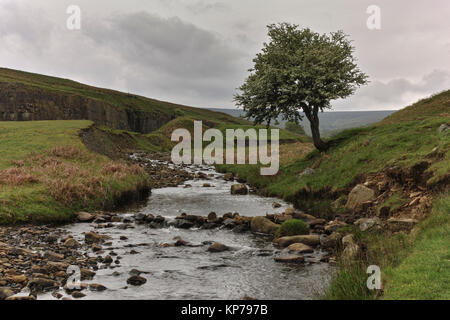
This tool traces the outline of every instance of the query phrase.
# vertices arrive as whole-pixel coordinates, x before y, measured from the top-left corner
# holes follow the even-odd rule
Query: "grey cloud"
[[[226,4],[222,2],[198,1],[197,2],[186,4],[186,8],[196,14],[206,13],[212,11],[226,12],[230,10],[230,7]]]
[[[186,10],[195,14],[202,14],[214,12],[226,12],[230,10],[230,5],[224,2],[218,1],[220,2],[213,2],[210,0],[196,0],[198,1],[192,0],[159,0],[160,3],[165,6],[173,9],[182,7],[186,9]]]
[[[43,16],[43,12],[38,7],[31,10],[22,2],[7,1],[7,2],[0,3],[0,40],[4,45],[10,39],[13,43],[13,49],[25,52],[28,50],[32,49],[34,54],[41,54],[50,45],[51,37],[54,28],[48,20],[42,19],[37,20],[36,17]]]
[[[265,27],[268,23],[286,21],[309,27],[322,33],[342,29],[353,39],[361,68],[371,76],[373,82],[368,86],[360,89],[353,97],[334,103],[335,110],[362,110],[399,108],[421,97],[450,87],[449,78],[450,69],[448,32],[450,25],[450,3],[446,0],[435,0],[432,7],[428,2],[405,0],[378,0],[377,4],[382,8],[382,31],[371,31],[366,28],[366,7],[373,3],[369,0],[357,0],[340,3],[323,0],[282,0],[276,1],[242,0],[130,0],[126,2],[118,0],[78,0],[83,16],[82,31],[72,32],[65,29],[66,7],[73,2],[69,0],[0,0],[0,56],[1,66],[64,77],[94,85],[132,92],[155,98],[202,107],[233,107],[232,98],[236,88],[244,81],[255,54],[259,52],[267,36]]]
[[[206,78],[212,78],[231,75],[239,69],[237,63],[242,56],[238,51],[229,47],[215,34],[199,28],[176,17],[164,18],[143,12],[126,15],[122,15],[111,18],[105,23],[98,25],[94,24],[85,28],[87,36],[100,44],[109,46],[117,54],[121,55],[125,62],[131,64],[138,64],[142,67],[156,70],[179,77],[191,77],[185,79]]]
[[[355,110],[362,107],[369,109],[397,109],[405,106],[413,102],[419,98],[450,88],[450,72],[445,70],[436,70],[426,75],[420,80],[415,82],[407,79],[401,78],[394,79],[386,82],[378,81],[374,81],[367,86],[362,88],[353,96],[344,101],[337,101],[333,106],[340,110]]]
[[[120,67],[127,71],[127,87],[140,93],[158,92],[157,97],[178,102],[195,103],[205,106],[212,106],[208,101],[231,103],[234,89],[238,84],[235,80],[244,69],[242,60],[244,56],[240,51],[231,47],[218,35],[186,22],[177,17],[164,18],[144,12],[114,16],[103,22],[89,21],[83,30],[84,34],[99,46],[106,48],[120,59]]]

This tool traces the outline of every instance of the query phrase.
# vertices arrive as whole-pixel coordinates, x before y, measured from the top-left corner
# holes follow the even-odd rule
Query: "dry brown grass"
[[[314,150],[313,144],[309,143],[295,142],[297,143],[281,144],[280,147],[280,152],[279,150],[280,158],[280,164],[285,165],[289,164],[305,156],[309,153]]]
[[[15,161],[15,167],[0,171],[0,184],[17,185],[39,182],[43,184],[54,199],[68,205],[79,204],[86,205],[92,200],[104,201],[109,192],[109,182],[120,182],[132,176],[138,176],[143,177],[147,174],[144,169],[137,165],[132,165],[121,161],[103,160],[99,161],[94,155],[85,150],[72,146],[58,146],[45,153],[31,153],[25,161]]]
[[[28,172],[25,168],[19,167],[21,168],[16,168],[12,167],[14,168],[10,168],[3,170],[0,171],[0,185],[8,185],[15,186],[27,184],[34,183],[38,182],[39,180]]]
[[[65,159],[84,159],[88,157],[90,155],[84,150],[75,146],[57,146],[53,148],[48,152],[50,156],[52,156]]]
[[[90,201],[88,200],[98,197],[99,195],[106,196],[106,191],[100,178],[92,177],[87,179],[77,180],[63,179],[59,178],[49,179],[44,182],[48,187],[49,192],[52,197],[58,201],[70,205],[70,204],[79,203],[86,204]]]
[[[112,161],[103,166],[103,167],[100,172],[102,175],[109,176],[113,176],[120,179],[128,175],[146,175],[145,170],[141,167],[137,165],[132,165],[122,162],[116,161]]]

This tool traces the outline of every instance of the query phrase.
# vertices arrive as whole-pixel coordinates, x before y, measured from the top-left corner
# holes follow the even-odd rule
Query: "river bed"
[[[102,265],[92,281],[82,281],[88,283],[100,283],[108,289],[101,292],[85,291],[86,299],[241,299],[245,296],[260,299],[315,299],[326,288],[331,270],[328,264],[319,261],[323,253],[316,251],[306,257],[306,263],[298,265],[278,263],[274,261],[274,256],[281,251],[274,247],[269,238],[248,232],[238,233],[225,229],[202,230],[198,229],[178,229],[171,227],[159,229],[152,229],[147,225],[133,224],[133,228],[128,229],[118,228],[122,223],[115,223],[113,228],[95,229],[98,233],[107,235],[111,238],[109,246],[104,246],[104,255],[109,254],[116,260],[116,253],[120,258],[120,264]],[[267,213],[282,212],[291,205],[278,199],[261,197],[253,194],[241,196],[230,195],[230,187],[234,182],[225,181],[222,174],[217,173],[213,167],[203,166],[198,167],[192,166],[188,170],[204,172],[209,177],[186,182],[181,186],[153,190],[146,204],[139,208],[123,213],[123,217],[132,217],[139,213],[158,215],[171,219],[184,213],[207,216],[212,211],[219,215],[229,212],[237,212],[243,216],[263,216]],[[80,242],[84,242],[84,232],[94,231],[95,224],[77,224],[63,227]],[[134,269],[138,269],[147,281],[143,286],[127,286],[127,280],[130,276],[129,272]],[[219,253],[207,253],[205,242],[220,242],[233,249]],[[173,238],[178,236],[195,246],[161,247],[161,243],[173,243]],[[39,299],[54,299],[53,294],[39,295]],[[271,206],[273,202],[280,203],[280,207],[275,209]],[[209,183],[212,187],[204,187],[204,183]],[[96,256],[95,252],[89,252],[89,256]],[[60,293],[69,297],[61,288]]]

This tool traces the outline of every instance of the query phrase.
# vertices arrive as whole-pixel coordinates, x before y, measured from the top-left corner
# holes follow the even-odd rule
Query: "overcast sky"
[[[398,109],[424,96],[450,88],[450,0],[328,0],[228,0],[224,1],[208,0],[88,0],[0,0],[0,66],[68,78],[85,83],[139,94],[153,98],[200,107],[234,108],[233,95],[245,79],[254,57],[266,39],[266,25],[270,23],[289,22],[321,32],[344,30],[353,39],[360,68],[370,76],[371,84],[357,91],[353,97],[333,103],[335,111]],[[78,5],[81,10],[81,30],[69,30],[66,26],[67,15],[66,10],[69,5]],[[366,23],[369,16],[366,12],[368,5],[378,5],[381,10],[381,30],[368,30]]]

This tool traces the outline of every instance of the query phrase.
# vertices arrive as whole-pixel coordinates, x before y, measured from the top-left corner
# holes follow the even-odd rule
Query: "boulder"
[[[312,248],[309,246],[302,243],[293,243],[287,247],[287,250],[291,252],[302,253],[310,253],[314,252],[313,248]]]
[[[75,292],[71,292],[73,293],[71,294],[73,298],[77,299],[82,298],[86,296],[87,295],[83,293],[80,291],[73,291]]]
[[[277,224],[264,217],[260,216],[258,217],[254,217],[251,221],[250,227],[252,232],[267,234],[271,234],[274,235],[278,229],[280,225]]]
[[[233,227],[233,232],[238,233],[242,233],[246,232],[250,230],[249,226],[246,224],[239,224],[241,225],[237,225],[234,229]]]
[[[349,245],[354,244],[353,234],[349,234],[345,236],[342,239],[342,244],[344,248],[348,246]]]
[[[347,225],[345,222],[339,221],[337,220],[333,220],[335,221],[331,221],[325,226],[324,231],[328,234],[332,234],[332,233],[337,231],[338,229]]]
[[[293,216],[296,210],[295,209],[295,208],[290,207],[286,209],[284,213],[286,215],[288,215]]]
[[[189,229],[195,226],[196,225],[192,222],[186,219],[177,219],[170,223],[170,225],[176,228],[183,229]]]
[[[208,249],[208,251],[214,253],[223,252],[229,250],[229,247],[218,242],[214,242],[213,245],[212,243]]]
[[[419,221],[415,219],[403,218],[391,218],[387,220],[388,227],[390,231],[394,232],[405,231],[409,232],[418,222]]]
[[[31,280],[30,280],[28,284],[28,286],[32,292],[39,292],[46,291],[52,289],[58,289],[59,287],[59,283],[53,280],[44,278],[35,278]]]
[[[315,228],[317,226],[322,226],[326,224],[326,220],[324,219],[311,219],[313,220],[308,220],[307,222],[310,228]]]
[[[80,270],[81,274],[81,280],[90,280],[94,277],[96,273],[95,272],[85,268],[81,268]]]
[[[318,219],[317,218],[313,216],[300,211],[298,211],[294,209],[294,210],[288,212],[292,212],[292,214],[291,214],[294,219],[299,219],[304,221],[307,222],[314,220]]]
[[[375,191],[361,184],[355,186],[352,190],[348,196],[348,199],[346,204],[346,208],[353,210],[355,210],[358,206],[363,204],[365,202],[372,201],[375,197]]]
[[[100,284],[98,284],[94,283],[89,285],[90,290],[94,291],[98,291],[98,292],[102,291],[106,291],[104,290],[108,289],[104,286]]]
[[[438,128],[438,132],[441,133],[446,132],[444,131],[450,130],[450,124],[445,123],[443,124]]]
[[[273,243],[278,246],[284,248],[290,246],[291,244],[298,243],[302,243],[312,247],[314,247],[320,244],[320,239],[318,235],[301,235],[297,236],[291,236],[279,238],[274,240]]]
[[[11,289],[7,288],[0,288],[0,300],[4,300],[8,298],[9,297],[14,295],[14,293]]]
[[[60,261],[64,259],[64,255],[62,254],[58,254],[54,252],[50,251],[46,251],[44,255],[44,258],[50,261],[56,262]]]
[[[103,263],[107,264],[111,264],[113,261],[112,257],[109,255],[108,255],[104,257],[103,262]]]
[[[51,272],[66,271],[69,266],[69,264],[65,262],[58,262],[48,261],[47,264],[48,270],[53,271]]]
[[[322,235],[322,237],[320,237],[320,243],[322,248],[325,249],[329,249],[333,250],[338,248],[340,245],[342,237],[342,234],[338,233],[339,232],[335,232],[328,236]]]
[[[73,238],[68,238],[64,243],[63,245],[68,248],[77,248],[81,245]]]
[[[232,173],[226,173],[224,176],[224,180],[229,181],[233,181],[234,179],[234,174]]]
[[[234,195],[247,195],[248,193],[248,189],[246,185],[242,184],[235,184],[231,186],[231,194]]]
[[[103,242],[103,238],[100,234],[93,232],[88,232],[86,233],[85,234],[85,242],[88,243],[99,243]]]
[[[280,208],[281,206],[281,204],[277,202],[273,202],[272,205],[273,208]]]
[[[214,212],[210,212],[212,213],[209,213],[207,217],[207,221],[211,223],[212,222],[216,222],[217,220],[217,214]]]
[[[94,252],[98,252],[102,250],[102,246],[96,243],[92,244],[91,248]]]
[[[85,212],[77,212],[79,213],[75,213],[76,217],[79,222],[90,222],[94,220],[95,219],[95,215]]]
[[[290,215],[282,214],[277,214],[275,215],[274,216],[274,222],[280,224],[281,224],[286,221],[291,220],[294,218]]]
[[[16,283],[22,284],[26,284],[27,280],[27,277],[24,275],[15,275],[17,276],[12,276],[11,279]]]
[[[362,231],[366,231],[373,228],[378,227],[379,227],[381,222],[379,218],[375,217],[373,218],[361,218],[354,222],[354,225],[358,227]]]
[[[287,263],[303,263],[305,260],[303,256],[301,255],[287,255],[283,256],[279,256],[274,258],[274,259],[276,262]]]
[[[127,279],[127,284],[129,284],[135,286],[140,286],[146,283],[147,281],[148,280],[138,275],[134,275]]]
[[[360,249],[358,245],[352,242],[350,243],[348,243],[342,253],[341,256],[343,262],[348,264],[355,260],[357,257],[360,251]]]

